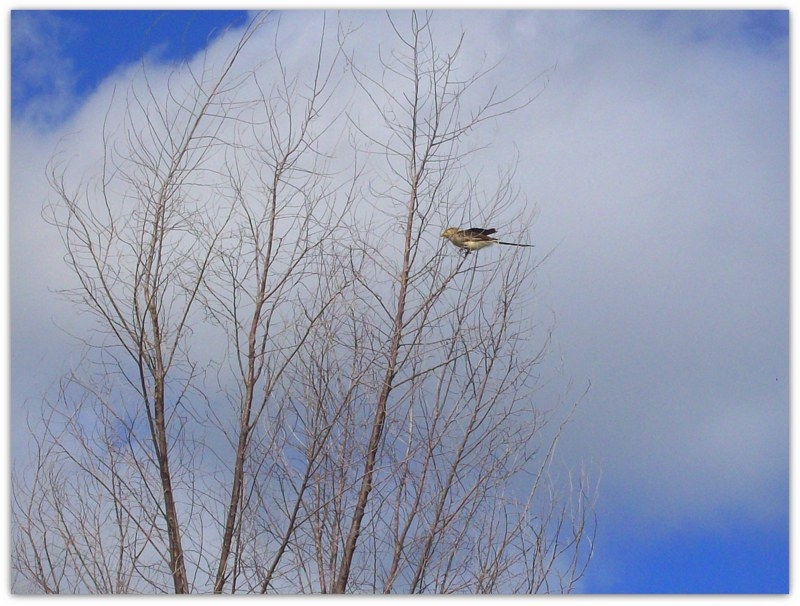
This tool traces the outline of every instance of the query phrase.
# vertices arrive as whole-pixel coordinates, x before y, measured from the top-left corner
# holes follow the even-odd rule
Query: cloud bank
[[[736,12],[646,13],[548,11],[494,12],[442,11],[435,20],[446,41],[454,41],[464,28],[468,61],[476,66],[502,59],[496,77],[529,81],[555,66],[542,93],[530,107],[498,123],[492,139],[497,159],[518,159],[517,180],[525,204],[539,209],[532,240],[541,251],[555,250],[540,272],[541,318],[555,317],[553,363],[578,385],[592,384],[562,445],[562,458],[573,467],[587,460],[603,471],[601,509],[613,510],[656,523],[649,528],[716,523],[728,512],[743,512],[764,524],[786,519],[788,504],[789,314],[789,151],[788,36],[788,19]],[[72,342],[52,325],[79,332],[81,319],[53,292],[65,283],[58,235],[40,219],[48,195],[45,164],[59,145],[90,165],[99,154],[98,116],[103,115],[116,88],[124,88],[131,73],[121,68],[86,99],[71,100],[70,66],[56,62],[58,23],[13,24],[31,28],[28,66],[14,84],[33,98],[12,120],[11,210],[12,434],[18,440],[25,407],[53,385],[69,357]],[[389,32],[383,13],[343,13],[355,25],[358,53],[373,55]],[[284,13],[280,38],[287,56],[301,56],[317,35],[307,27],[309,14]],[[267,34],[259,49],[272,48]],[[224,36],[214,42],[216,49],[227,44]],[[54,98],[67,100],[50,108]],[[264,60],[260,51],[250,61]]]

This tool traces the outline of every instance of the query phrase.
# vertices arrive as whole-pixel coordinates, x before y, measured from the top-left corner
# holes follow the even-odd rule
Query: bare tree
[[[184,528],[178,506],[181,478],[188,477],[187,487],[191,495],[194,466],[180,459],[193,445],[184,431],[185,416],[199,414],[197,405],[199,369],[190,354],[188,343],[197,321],[197,310],[207,274],[232,211],[211,198],[220,178],[216,166],[224,124],[233,117],[230,91],[239,85],[232,73],[238,57],[259,26],[258,19],[250,24],[220,66],[201,66],[201,73],[190,73],[195,85],[187,91],[171,86],[165,103],[143,68],[141,86],[130,88],[123,137],[115,137],[113,124],[104,125],[105,155],[99,179],[86,185],[70,186],[65,167],[53,163],[49,178],[58,198],[48,217],[63,237],[67,263],[80,285],[69,294],[78,306],[93,313],[104,341],[88,343],[101,355],[96,361],[103,376],[123,381],[126,391],[125,411],[117,410],[112,399],[94,399],[101,414],[119,415],[136,466],[166,531],[166,545],[158,548],[167,563],[175,594],[191,591],[184,547]],[[72,431],[87,454],[102,460],[106,456],[88,437],[80,423]],[[117,479],[116,470],[108,469],[108,475],[95,478],[98,483]],[[69,402],[73,394],[63,391],[59,406]],[[148,478],[154,468],[159,492]],[[142,434],[142,425],[146,427],[147,445]],[[71,456],[71,448],[64,448],[64,456]],[[126,415],[137,421],[126,423]]]
[[[371,590],[414,592],[487,591],[512,589],[505,572],[520,570],[514,566],[533,503],[546,497],[535,484],[520,501],[526,477],[543,478],[553,448],[541,445],[545,415],[533,402],[535,371],[547,341],[534,350],[526,310],[537,261],[521,253],[499,260],[455,259],[426,241],[425,234],[435,234],[452,219],[467,215],[528,225],[526,218],[513,213],[515,198],[510,174],[502,175],[492,198],[478,200],[471,196],[477,186],[464,177],[463,167],[475,151],[468,138],[482,124],[518,110],[532,101],[536,93],[526,86],[503,95],[495,91],[482,98],[474,92],[492,72],[492,66],[465,77],[457,70],[463,37],[451,51],[443,53],[434,40],[430,14],[411,13],[409,26],[391,21],[399,44],[381,60],[382,69],[376,76],[354,67],[358,82],[382,118],[379,132],[357,129],[384,158],[386,180],[373,182],[372,193],[400,237],[395,248],[384,246],[391,236],[361,240],[362,249],[376,266],[361,282],[360,297],[378,311],[375,328],[387,349],[369,363],[381,369],[371,413],[371,426],[356,494],[332,591],[341,592],[366,585]],[[392,558],[354,571],[358,542],[366,523],[372,552],[379,553],[387,535]],[[500,520],[507,525],[489,538],[482,533]],[[581,514],[574,521],[581,526],[585,520]],[[563,538],[556,533],[553,549]]]
[[[339,52],[324,58],[324,23],[315,65],[309,82],[301,82],[284,64],[275,39],[273,80],[267,84],[255,77],[259,103],[237,136],[241,152],[233,165],[227,167],[235,202],[233,235],[227,243],[220,270],[209,282],[207,309],[228,334],[240,391],[237,411],[239,423],[234,435],[236,444],[229,502],[213,591],[221,593],[230,575],[228,562],[245,503],[245,465],[251,450],[250,440],[273,401],[282,397],[285,374],[301,351],[312,327],[333,303],[343,287],[330,272],[315,288],[308,283],[324,271],[325,257],[350,204],[352,191],[339,192],[331,182],[317,144],[332,124],[320,124],[319,116],[324,114],[335,88],[331,82],[340,62]],[[244,168],[259,167],[255,184]]]
[[[221,65],[209,60],[190,72],[190,86],[170,80],[165,98],[147,77],[129,92],[122,136],[107,124],[103,170],[97,181],[73,185],[66,166],[54,162],[49,176],[57,199],[49,216],[63,237],[68,267],[78,280],[72,301],[95,315],[98,333],[86,337],[88,357],[79,370],[67,376],[44,418],[30,429],[36,437],[30,473],[14,475],[14,571],[36,592],[470,592],[501,593],[571,591],[591,558],[594,495],[585,473],[562,478],[554,470],[554,449],[575,405],[541,401],[539,367],[548,350],[549,332],[534,323],[535,271],[545,258],[525,249],[467,256],[441,246],[441,228],[473,218],[506,226],[522,238],[535,215],[522,211],[512,167],[491,178],[469,168],[482,159],[481,128],[531,104],[544,83],[538,79],[502,93],[490,86],[493,65],[465,76],[460,61],[464,36],[445,52],[435,36],[432,15],[413,12],[388,16],[396,41],[381,46],[379,67],[364,65],[348,49],[349,30],[341,23],[335,37],[324,21],[315,60],[305,72],[285,56],[275,32],[268,59],[251,71],[235,67],[266,17],[252,21]],[[345,67],[363,103],[348,103]]]

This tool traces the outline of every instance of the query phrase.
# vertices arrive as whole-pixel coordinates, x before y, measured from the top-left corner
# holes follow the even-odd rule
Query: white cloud
[[[540,292],[557,316],[556,338],[568,373],[578,385],[591,378],[593,387],[564,443],[568,458],[599,461],[606,482],[621,492],[603,493],[606,504],[620,500],[645,503],[653,515],[715,515],[726,508],[748,508],[758,515],[773,516],[773,496],[785,494],[788,447],[788,91],[786,58],[740,43],[738,19],[711,14],[660,17],[551,11],[525,14],[443,12],[436,17],[440,28],[464,24],[468,56],[477,64],[488,53],[506,56],[497,76],[525,80],[558,63],[546,91],[530,107],[498,125],[495,157],[509,156],[510,142],[520,147],[519,185],[542,214],[530,237],[542,252],[561,243],[542,271]],[[48,327],[57,304],[46,287],[62,276],[56,234],[39,220],[39,205],[45,196],[44,163],[64,131],[77,131],[70,145],[90,160],[98,155],[97,117],[105,111],[114,83],[124,88],[129,74],[117,74],[89,99],[71,123],[46,136],[36,135],[25,122],[14,124],[12,163],[12,288],[16,385],[25,384],[32,367],[41,368],[42,342],[55,338]],[[309,35],[303,16],[286,15],[281,39],[288,58],[304,55]],[[374,26],[386,31],[382,13],[344,14],[364,22],[358,53],[367,61],[377,57]],[[250,61],[263,61],[272,39],[254,45]]]
[[[732,46],[726,36],[703,37],[689,16],[676,20],[682,28],[657,27],[628,18],[578,19],[581,34],[552,14],[552,44],[563,38],[567,47],[550,90],[536,107],[539,119],[526,155],[531,171],[526,187],[543,201],[538,237],[547,242],[564,241],[546,271],[558,320],[557,336],[575,375],[587,374],[594,381],[584,416],[569,446],[576,454],[588,451],[604,462],[604,480],[626,500],[647,497],[655,517],[674,507],[683,514],[741,508],[785,510],[786,503],[774,498],[785,493],[788,441],[785,425],[788,418],[788,108],[786,57],[776,62],[771,55]],[[723,19],[723,29],[730,30],[737,20]]]

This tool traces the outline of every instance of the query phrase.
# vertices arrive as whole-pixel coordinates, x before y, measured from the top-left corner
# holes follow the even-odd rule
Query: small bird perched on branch
[[[469,228],[464,230],[454,227],[449,227],[442,232],[441,237],[447,238],[453,245],[465,250],[465,257],[469,252],[481,249],[494,244],[523,247],[531,247],[534,245],[505,242],[490,236],[498,230],[491,228]]]

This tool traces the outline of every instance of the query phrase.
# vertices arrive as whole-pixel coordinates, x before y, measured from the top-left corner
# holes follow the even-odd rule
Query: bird
[[[491,228],[474,228],[462,229],[455,227],[449,227],[442,232],[441,237],[448,239],[453,245],[464,250],[465,257],[469,252],[478,250],[494,244],[522,247],[534,247],[530,244],[525,244],[505,242],[491,236],[498,230]]]

